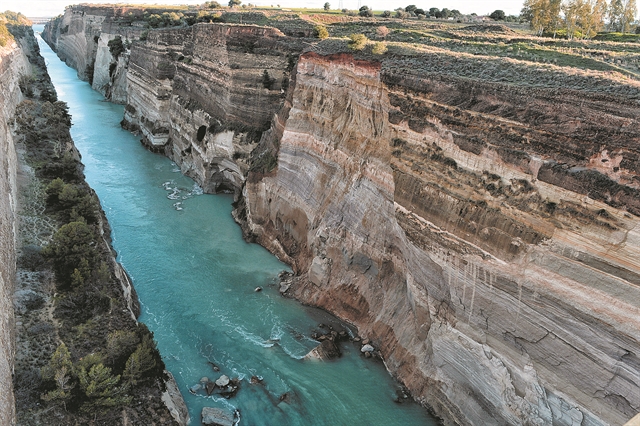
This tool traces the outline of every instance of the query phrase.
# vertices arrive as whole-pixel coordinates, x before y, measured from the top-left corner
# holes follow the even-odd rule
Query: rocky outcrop
[[[636,81],[598,72],[579,72],[550,65],[531,65],[523,61],[468,55],[433,49],[375,59],[336,52],[335,45],[328,42],[325,55],[309,52],[289,60],[302,47],[274,28],[223,24],[199,24],[188,28],[151,31],[146,42],[131,45],[127,76],[128,96],[124,125],[141,133],[147,146],[167,154],[209,192],[243,189],[236,215],[246,234],[292,265],[297,276],[286,292],[308,304],[322,307],[353,323],[379,349],[389,370],[411,390],[415,398],[435,408],[448,424],[623,424],[640,410],[640,221],[640,155],[638,126],[640,87]]]
[[[2,110],[0,118],[0,196],[2,200],[0,204],[0,271],[0,424],[15,424],[15,408],[12,381],[15,345],[15,331],[13,302],[16,274],[17,192],[17,163],[16,150],[11,131],[11,119],[19,102],[23,99],[19,84],[21,77],[28,76],[30,68],[26,53],[18,43],[12,41],[0,49],[0,103]]]

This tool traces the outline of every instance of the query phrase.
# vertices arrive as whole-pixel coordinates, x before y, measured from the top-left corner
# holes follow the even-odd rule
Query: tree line
[[[564,35],[568,38],[591,38],[601,31],[605,30],[625,33],[629,32],[637,14],[636,0],[613,0],[609,3],[605,0],[525,0],[524,6],[521,12],[521,18],[529,22],[537,35]]]

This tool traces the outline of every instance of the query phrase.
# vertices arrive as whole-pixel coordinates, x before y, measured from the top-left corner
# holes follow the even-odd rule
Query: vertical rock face
[[[145,143],[153,149],[163,151],[181,166],[182,171],[202,183],[207,192],[235,191],[240,189],[249,166],[248,158],[264,131],[268,129],[273,116],[280,108],[283,102],[282,84],[288,81],[288,55],[290,49],[280,41],[286,37],[278,29],[250,26],[198,24],[188,29],[164,30],[150,33],[147,43],[138,43],[133,46],[127,75],[129,92],[125,116],[126,125],[141,132]]]
[[[71,6],[67,7],[62,18],[53,20],[45,26],[43,37],[54,49],[60,58],[68,65],[77,70],[79,79],[92,82],[97,48],[97,43],[101,28],[106,16],[92,13],[92,10]]]
[[[283,128],[276,172],[248,180],[245,191],[248,227],[261,243],[291,262],[303,278],[290,291],[300,300],[323,307],[358,325],[360,332],[381,346],[388,367],[421,399],[431,404],[445,419],[465,424],[622,424],[640,409],[639,318],[639,224],[637,216],[638,136],[634,133],[637,105],[622,98],[610,107],[598,95],[568,91],[562,100],[548,92],[500,93],[500,85],[476,83],[473,102],[460,81],[423,77],[341,55],[321,57],[307,53],[300,58],[286,121],[275,123]],[[609,137],[596,140],[594,127]],[[606,119],[596,120],[606,107]]]
[[[16,106],[22,99],[19,83],[20,76],[28,75],[30,68],[24,51],[14,41],[0,48],[0,105],[2,105],[2,114],[0,118],[0,200],[0,266],[0,333],[0,424],[15,424],[15,412],[12,381],[15,345],[13,305],[16,265],[16,197],[17,185],[16,181],[17,161],[16,152],[10,128]]]
[[[129,49],[123,48],[123,53],[117,52],[109,47],[109,42],[117,38],[127,46],[139,38],[145,30],[140,26],[122,26],[114,24],[113,19],[126,13],[142,14],[141,10],[136,8],[121,8],[84,6],[68,6],[63,15],[50,21],[45,27],[43,38],[66,64],[77,70],[79,78],[90,82],[93,88],[103,94],[109,100],[116,103],[125,103],[127,98],[126,72],[128,64]]]

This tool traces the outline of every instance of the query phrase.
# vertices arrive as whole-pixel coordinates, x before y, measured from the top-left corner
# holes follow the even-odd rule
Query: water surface
[[[85,82],[79,81],[74,70],[63,64],[43,41],[38,40],[60,100],[67,102],[73,119],[72,136],[82,156],[87,181],[97,193],[112,228],[113,245],[119,254],[118,258],[130,275],[141,302],[142,312],[140,319],[153,331],[166,366],[173,373],[187,404],[194,425],[200,424],[200,413],[203,406],[239,408],[243,425],[436,425],[425,409],[413,403],[395,404],[397,386],[380,363],[363,358],[352,344],[342,345],[343,357],[333,362],[310,361],[300,359],[318,343],[308,337],[319,321],[331,321],[322,314],[280,296],[276,284],[277,273],[288,268],[260,246],[243,242],[240,229],[231,218],[231,197],[222,195],[205,195],[192,180],[180,174],[179,168],[168,159],[144,150],[137,137],[119,128],[124,107],[107,102]],[[205,376],[215,380],[222,373],[242,379],[240,391],[233,399],[191,394],[187,390]],[[264,385],[249,385],[249,378],[255,375],[264,379]],[[222,371],[216,374],[209,363],[218,365]],[[279,401],[284,392],[291,396],[285,401]],[[253,292],[257,286],[265,288],[262,292]]]

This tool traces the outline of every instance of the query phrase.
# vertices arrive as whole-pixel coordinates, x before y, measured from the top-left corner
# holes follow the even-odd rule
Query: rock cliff
[[[21,77],[28,75],[30,69],[25,50],[14,40],[0,48],[0,105],[2,105],[2,113],[0,117],[0,191],[2,202],[0,206],[0,269],[0,424],[15,424],[15,411],[12,380],[15,350],[15,329],[13,303],[16,270],[17,196],[17,163],[16,150],[11,131],[11,119],[19,102],[23,99],[19,84]]]
[[[141,14],[141,8],[116,8],[84,5],[67,7],[64,14],[61,18],[53,20],[45,28],[43,38],[54,48],[60,59],[78,71],[78,77],[90,83],[94,89],[100,92],[111,101],[117,103],[126,103],[126,71],[128,50],[124,48],[124,44],[128,45],[134,40],[138,40],[144,31],[144,27],[136,26],[113,26],[113,18],[128,13]],[[108,43],[117,39],[121,42],[111,48]]]
[[[126,126],[140,131],[147,146],[166,153],[209,192],[243,189],[236,215],[247,234],[293,266],[298,278],[287,292],[303,302],[325,308],[352,323],[381,350],[389,371],[450,424],[622,424],[640,411],[640,155],[638,127],[640,83],[604,72],[584,71],[503,58],[457,53],[437,48],[413,50],[398,47],[392,56],[346,55],[344,44],[330,40],[302,53],[305,44],[275,28],[229,24],[199,24],[188,28],[151,31],[146,42],[134,42],[128,55]]]
[[[638,378],[639,223],[637,216],[638,136],[631,131],[616,138],[622,128],[635,129],[637,103],[620,98],[601,119],[606,104],[599,95],[567,91],[561,99],[546,90],[518,92],[517,88],[479,81],[474,83],[411,72],[411,67],[358,61],[347,55],[321,56],[309,53],[300,57],[287,120],[277,125],[283,127],[277,169],[273,173],[249,179],[244,191],[249,229],[261,243],[290,260],[301,279],[289,292],[303,301],[326,308],[357,325],[361,333],[380,345],[389,370],[446,419],[463,424],[622,424],[638,411],[640,402]]]

